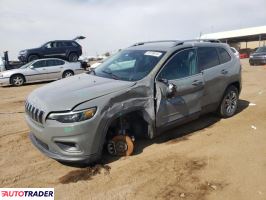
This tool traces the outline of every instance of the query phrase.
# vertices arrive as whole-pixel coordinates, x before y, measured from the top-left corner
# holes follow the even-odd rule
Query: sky
[[[145,41],[169,39],[191,39],[199,37],[200,33],[208,33],[231,30],[256,26],[261,26],[266,25],[266,0],[190,0],[146,0],[0,0],[0,55],[3,56],[3,51],[8,50],[11,59],[16,59],[20,50],[29,48],[38,47],[49,40],[64,39],[72,39],[80,34],[87,38],[79,42],[83,48],[84,56],[93,56],[107,52],[125,48],[137,42]]]

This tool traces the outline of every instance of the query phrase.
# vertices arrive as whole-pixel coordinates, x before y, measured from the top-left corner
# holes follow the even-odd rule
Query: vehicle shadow
[[[211,114],[206,114],[197,119],[187,123],[180,126],[178,126],[167,131],[159,136],[155,138],[150,140],[148,139],[142,139],[136,140],[134,150],[134,152],[132,156],[138,155],[138,154],[142,153],[145,148],[153,144],[170,143],[176,143],[184,141],[189,139],[189,137],[197,131],[210,128],[215,125],[215,123],[219,122],[221,119],[218,115],[214,113],[209,113]],[[105,150],[103,153],[102,159],[95,163],[88,166],[93,166],[96,164],[106,165],[123,158],[110,156]],[[238,108],[236,114],[237,115],[247,108],[249,105],[249,101],[244,100],[240,99],[239,102]],[[86,165],[66,164],[68,165],[76,167],[86,167]]]
[[[41,82],[36,82],[30,83],[26,83],[21,86],[17,87],[19,86],[7,85],[1,87],[5,88],[16,88],[25,87],[33,85],[40,85],[50,83],[54,81],[43,81]]]
[[[188,140],[189,136],[190,136],[196,132],[205,129],[210,128],[215,125],[215,123],[219,122],[221,119],[216,113],[209,113],[211,114],[206,114],[197,119],[192,121],[176,127],[169,130],[159,136],[155,138],[150,140],[148,139],[141,139],[136,141],[136,143],[133,156],[137,155],[143,152],[144,149],[149,146],[156,143],[156,144],[167,143],[174,143],[183,141]],[[237,108],[236,116],[248,107],[250,102],[242,99],[239,99],[238,110]],[[121,158],[117,157],[113,157],[108,155],[107,152],[104,152],[103,157],[101,161],[102,164],[107,164],[115,161]]]

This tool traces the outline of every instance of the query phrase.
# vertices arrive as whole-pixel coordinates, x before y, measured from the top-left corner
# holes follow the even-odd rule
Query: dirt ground
[[[55,187],[55,199],[178,199],[201,200],[266,200],[266,86],[266,66],[250,67],[247,60],[242,60],[243,68],[242,72],[243,82],[243,88],[240,98],[240,103],[237,115],[229,119],[221,119],[212,114],[203,116],[199,119],[174,129],[151,141],[139,141],[134,155],[126,158],[114,159],[105,155],[100,164],[91,167],[81,168],[65,165],[44,156],[29,142],[27,125],[24,120],[24,109],[23,105],[25,97],[34,89],[47,83],[29,85],[21,87],[6,87],[0,88],[0,187]]]

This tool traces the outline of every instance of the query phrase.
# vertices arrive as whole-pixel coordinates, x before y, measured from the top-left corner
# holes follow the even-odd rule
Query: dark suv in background
[[[20,51],[19,54],[18,59],[23,62],[30,62],[37,59],[42,58],[47,58],[51,57],[56,58],[61,58],[67,60],[71,62],[76,62],[78,59],[81,54],[82,56],[82,48],[76,41],[72,40],[58,40],[54,41],[50,41],[38,48],[28,49]]]
[[[255,65],[266,64],[266,46],[258,48],[255,52],[250,55],[249,61],[250,65]]]

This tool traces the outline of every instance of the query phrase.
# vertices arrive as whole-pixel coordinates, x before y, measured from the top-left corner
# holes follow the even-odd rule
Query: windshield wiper
[[[118,80],[119,78],[119,77],[111,72],[110,72],[103,70],[101,72],[105,73],[111,76],[113,79]]]

